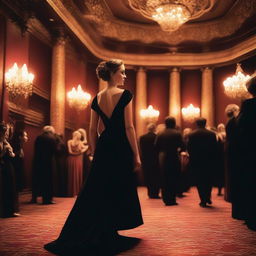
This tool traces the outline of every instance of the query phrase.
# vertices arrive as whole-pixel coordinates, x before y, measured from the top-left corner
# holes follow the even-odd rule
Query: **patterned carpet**
[[[217,191],[213,190],[213,207],[209,208],[199,208],[197,193],[193,187],[186,197],[178,200],[179,205],[166,207],[160,199],[148,199],[144,186],[138,189],[141,202],[144,220],[145,224],[138,228],[131,230],[119,232],[120,234],[135,237],[142,239],[140,243],[133,249],[119,254],[121,256],[189,256],[193,255],[208,256],[212,255],[217,256],[251,256],[256,255],[256,232],[248,230],[242,221],[233,220],[230,216],[230,205],[223,200],[223,197],[216,196]],[[26,194],[20,198],[22,216],[16,218],[0,219],[0,256],[29,256],[52,255],[43,249],[43,244],[56,238],[74,202],[74,198],[55,198],[57,204],[53,205],[33,205],[26,203],[30,200],[30,195]]]

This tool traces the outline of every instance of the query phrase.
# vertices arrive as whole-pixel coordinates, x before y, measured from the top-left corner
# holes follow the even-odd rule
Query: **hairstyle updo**
[[[108,61],[104,61],[100,62],[96,69],[96,71],[97,77],[105,81],[110,81],[111,75],[111,73],[115,73],[120,67],[122,64],[123,66],[123,61],[118,59],[112,59]]]

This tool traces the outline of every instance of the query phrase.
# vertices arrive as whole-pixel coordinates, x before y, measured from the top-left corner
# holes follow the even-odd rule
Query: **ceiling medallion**
[[[162,31],[172,32],[178,29],[182,25],[189,20],[200,16],[212,7],[212,0],[128,0],[130,7],[134,10],[141,13],[145,17],[153,20],[157,22],[161,27]]]

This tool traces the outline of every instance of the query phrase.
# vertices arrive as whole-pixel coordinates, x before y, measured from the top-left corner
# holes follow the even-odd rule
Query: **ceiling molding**
[[[8,102],[9,111],[10,111],[17,114],[24,116],[24,121],[25,123],[33,126],[40,127],[44,125],[45,118],[44,114],[30,109],[25,109],[18,106],[11,102]]]
[[[98,33],[103,37],[112,38],[117,40],[126,42],[129,41],[138,41],[145,44],[157,42],[166,43],[172,45],[176,45],[186,41],[193,41],[201,43],[205,43],[217,38],[221,38],[229,36],[236,32],[241,26],[247,18],[251,17],[256,11],[256,0],[241,0],[236,2],[226,15],[221,18],[201,23],[199,27],[197,23],[189,24],[185,24],[176,31],[169,33],[162,31],[159,25],[148,25],[126,22],[113,16],[111,12],[108,10],[106,2],[101,0],[86,0],[84,3],[88,10],[88,14],[83,16],[91,23],[96,26]]]
[[[100,59],[118,58],[123,59],[126,64],[137,66],[165,66],[188,67],[198,67],[212,65],[219,66],[237,61],[237,60],[249,55],[255,54],[256,48],[256,35],[228,49],[214,52],[196,53],[195,54],[189,53],[179,53],[157,54],[138,54],[122,53],[106,49],[101,46],[92,40],[90,36],[79,22],[74,17],[61,1],[55,0],[47,0],[47,2],[65,23],[88,49],[93,54]],[[250,0],[243,0],[247,2]]]
[[[27,25],[28,27],[28,32],[29,32],[43,42],[49,46],[52,46],[52,40],[51,36],[49,32],[38,19],[34,18],[30,18]]]

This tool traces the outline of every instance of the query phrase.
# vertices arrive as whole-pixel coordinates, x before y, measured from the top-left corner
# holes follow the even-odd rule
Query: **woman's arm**
[[[124,116],[125,118],[125,122],[126,134],[132,149],[134,154],[135,160],[135,168],[136,168],[140,167],[141,163],[138,147],[137,142],[135,131],[133,123],[133,119],[132,114],[133,113],[132,108],[132,99],[127,106],[125,108],[125,112]]]
[[[72,155],[79,155],[82,153],[80,152],[76,152],[72,150],[71,144],[72,140],[69,140],[67,143],[68,149],[68,153]]]
[[[97,131],[99,117],[97,113],[93,110],[91,110],[90,122],[89,133],[89,140],[90,150],[92,155],[94,154],[97,140],[98,136]]]

